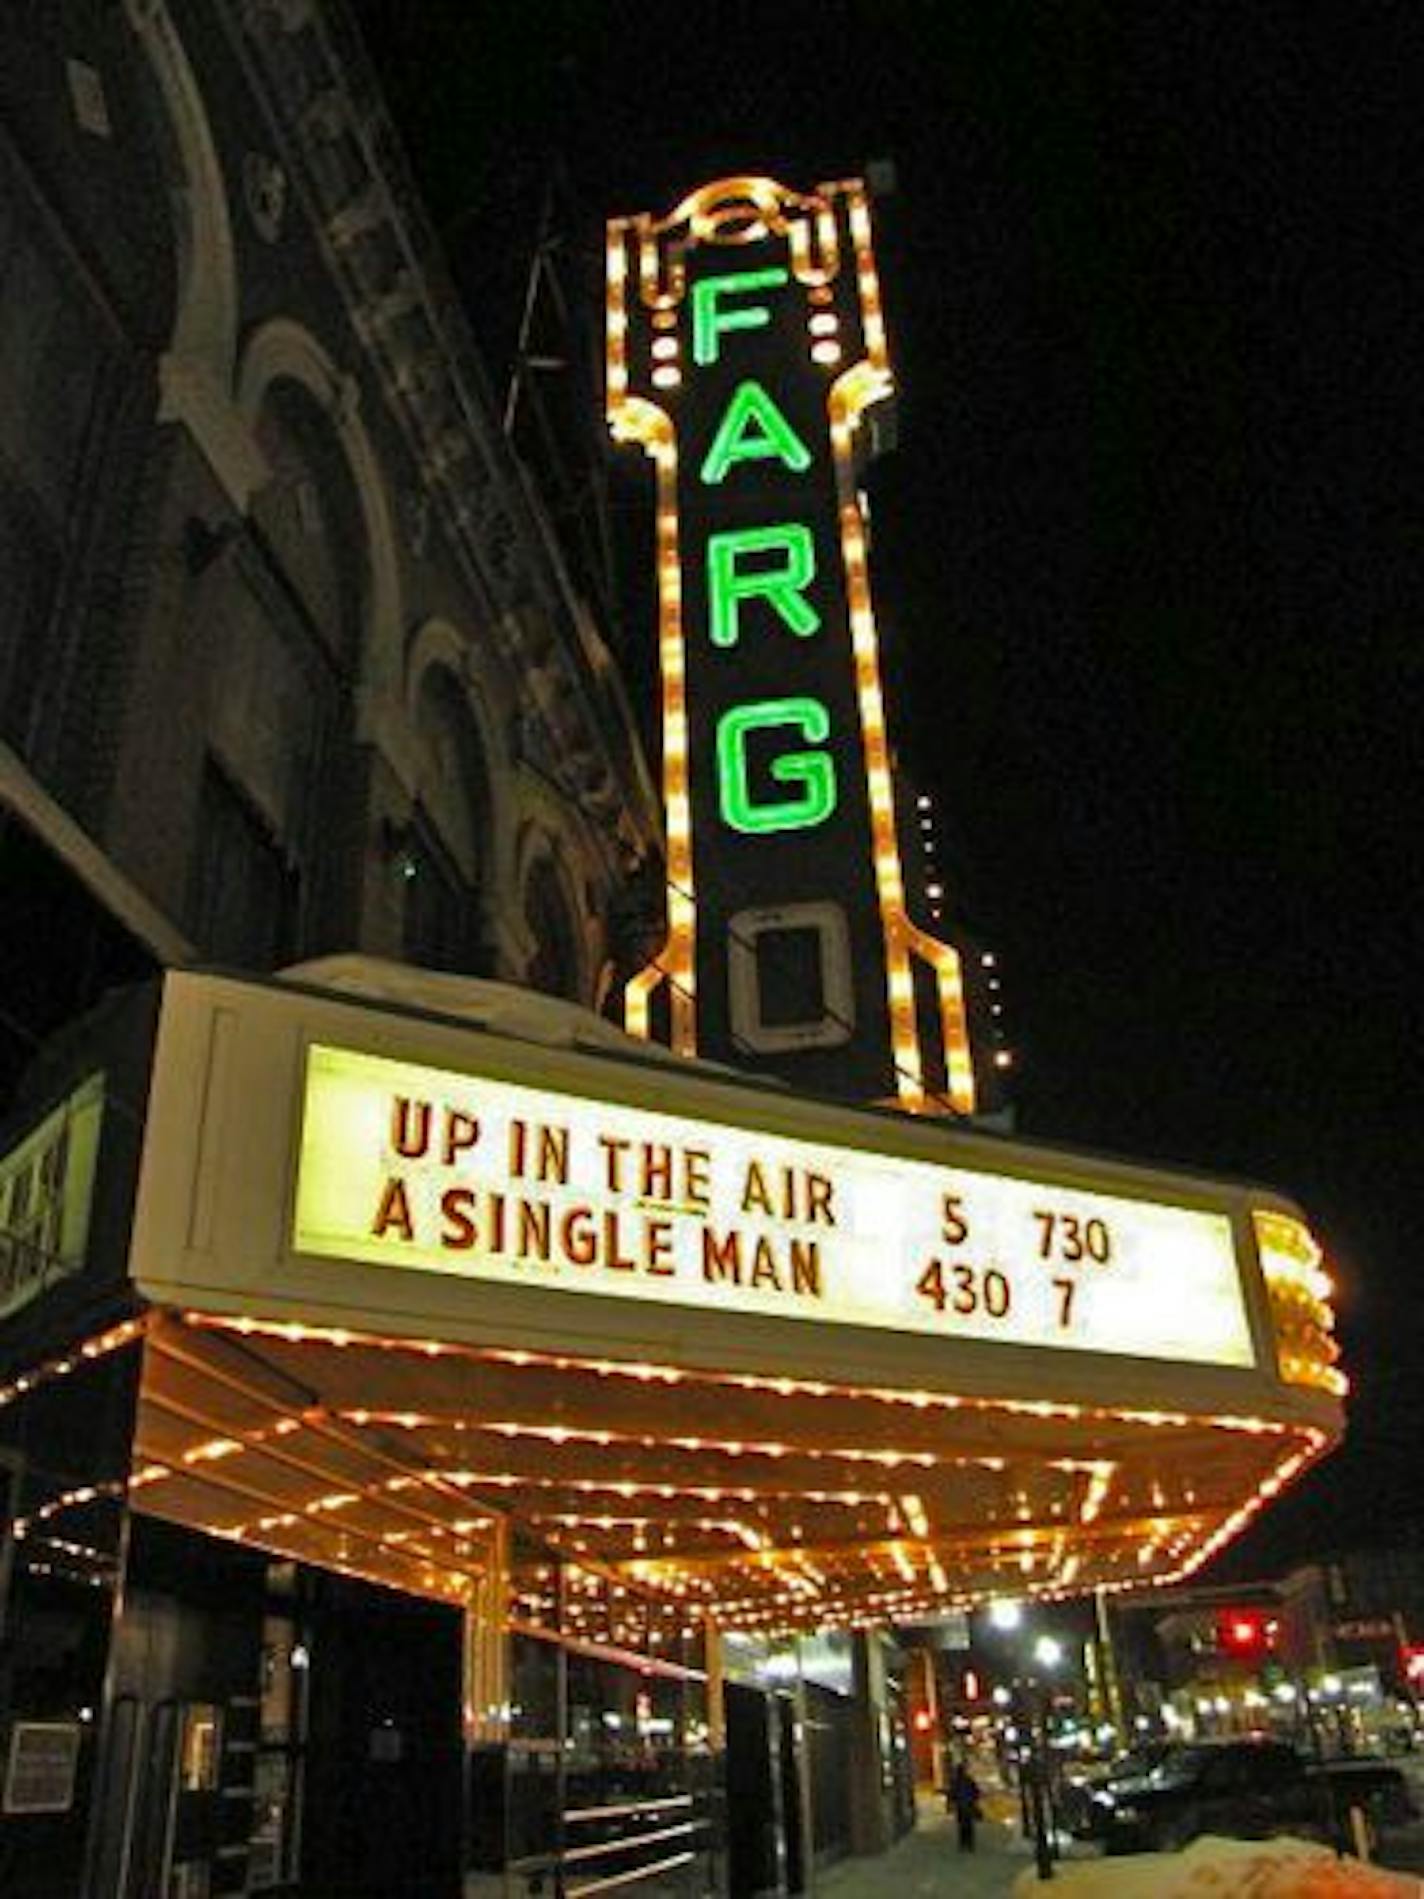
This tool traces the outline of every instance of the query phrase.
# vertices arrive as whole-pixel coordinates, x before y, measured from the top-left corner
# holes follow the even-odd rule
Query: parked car
[[[1343,1836],[1349,1807],[1361,1809],[1372,1832],[1414,1817],[1415,1807],[1399,1769],[1374,1761],[1309,1762],[1290,1745],[1265,1738],[1185,1745],[1171,1750],[1144,1776],[1115,1781],[1093,1791],[1090,1830],[1112,1852],[1174,1850],[1207,1833],[1247,1839],[1290,1832],[1329,1839]]]
[[[1186,1744],[1165,1738],[1140,1743],[1096,1765],[1069,1768],[1064,1775],[1058,1798],[1059,1825],[1079,1839],[1090,1839],[1098,1832],[1095,1798],[1123,1783],[1142,1781],[1174,1753],[1181,1751]]]

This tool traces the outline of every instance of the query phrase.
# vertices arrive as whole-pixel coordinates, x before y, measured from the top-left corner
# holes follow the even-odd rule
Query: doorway
[[[309,1719],[303,1829],[302,1899],[458,1899],[461,1889],[463,1832],[462,1629],[459,1610],[321,1571],[312,1575]]]
[[[137,1515],[132,1519],[122,1609],[114,1628],[108,1704],[93,1847],[86,1888],[97,1899],[212,1899],[248,1890],[248,1862],[253,1823],[265,1558]]]

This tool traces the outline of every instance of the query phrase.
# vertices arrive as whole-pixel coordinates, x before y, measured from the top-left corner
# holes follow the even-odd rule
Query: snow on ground
[[[1203,1837],[1180,1852],[1146,1854],[1061,1865],[1055,1869],[1054,1886],[1063,1899],[1338,1899],[1418,1899],[1424,1892],[1424,1881],[1337,1857],[1332,1850],[1319,1844],[1286,1838],[1255,1842]],[[1015,1880],[1014,1899],[1028,1899],[1042,1889],[1032,1868]]]

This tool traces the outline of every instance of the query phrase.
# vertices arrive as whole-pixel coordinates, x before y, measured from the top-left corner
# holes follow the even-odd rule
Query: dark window
[[[546,857],[537,862],[529,877],[526,900],[526,920],[537,945],[525,977],[529,986],[547,994],[577,1000],[580,988],[579,959],[571,914],[557,870]]]
[[[403,951],[406,960],[423,967],[466,973],[470,970],[469,899],[454,869],[423,818],[417,817],[401,852],[399,867],[405,890]]]
[[[34,699],[61,578],[63,558],[59,542],[38,510],[9,478],[4,458],[0,454],[0,738],[22,753],[28,753]]]
[[[16,196],[8,192],[12,174],[0,173],[0,434],[0,449],[56,523],[65,520],[71,507],[104,363],[104,341],[80,288],[56,258]]]
[[[290,959],[294,949],[298,882],[269,827],[227,773],[211,759],[205,767],[189,904],[190,928],[202,952],[212,959],[242,968],[271,969]]]
[[[111,367],[108,341],[83,288],[46,237],[22,176],[10,169],[0,151],[0,738],[29,753],[37,707],[49,668],[57,667],[62,646],[53,636],[63,574],[81,550],[92,513],[81,492],[103,406],[99,400]]]

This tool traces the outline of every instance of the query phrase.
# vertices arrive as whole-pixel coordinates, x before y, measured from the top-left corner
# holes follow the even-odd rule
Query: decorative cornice
[[[230,14],[234,47],[270,120],[275,145],[321,244],[353,327],[505,660],[521,681],[540,750],[566,795],[588,813],[622,865],[661,850],[661,814],[646,771],[628,768],[637,740],[610,730],[626,713],[589,663],[580,632],[581,607],[547,516],[504,435],[472,337],[344,0],[244,0]],[[530,628],[540,620],[555,632],[541,653]]]

